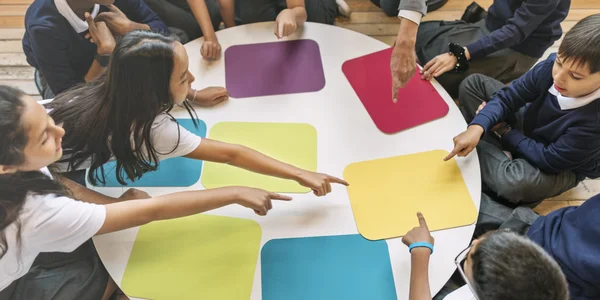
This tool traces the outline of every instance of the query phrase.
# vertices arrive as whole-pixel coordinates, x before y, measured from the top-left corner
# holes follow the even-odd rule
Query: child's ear
[[[17,172],[18,168],[15,166],[0,165],[0,174],[9,174]]]

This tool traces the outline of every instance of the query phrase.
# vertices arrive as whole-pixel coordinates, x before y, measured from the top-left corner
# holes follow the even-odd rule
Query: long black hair
[[[121,38],[118,42],[112,55],[110,64],[105,74],[93,81],[76,87],[60,95],[54,100],[51,115],[57,123],[62,123],[67,133],[63,139],[64,161],[68,162],[70,170],[76,169],[87,160],[92,159],[88,179],[94,184],[98,181],[105,183],[105,176],[103,166],[113,156],[117,159],[116,176],[120,184],[125,185],[123,171],[131,181],[137,179],[146,172],[156,170],[159,160],[151,139],[151,130],[154,119],[161,113],[169,113],[174,105],[170,90],[170,79],[174,66],[174,39],[160,34],[147,31],[133,31]],[[196,114],[186,100],[183,104],[196,124]]]
[[[8,247],[5,229],[16,221],[17,229],[17,245],[20,245],[20,226],[18,218],[27,196],[31,194],[51,194],[64,195],[65,193],[61,185],[39,171],[29,171],[4,174],[0,174],[0,259],[7,253]],[[25,162],[24,152],[28,139],[22,119],[22,115],[25,104],[22,100],[24,93],[16,88],[0,85],[0,121],[0,165],[9,166],[18,166]]]

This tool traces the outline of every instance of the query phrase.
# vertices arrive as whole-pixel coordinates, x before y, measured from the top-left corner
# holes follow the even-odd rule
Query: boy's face
[[[590,73],[588,65],[580,64],[572,59],[566,59],[558,54],[552,70],[552,75],[555,87],[560,94],[566,97],[575,98],[585,96],[596,91],[600,88],[600,72],[592,74]]]

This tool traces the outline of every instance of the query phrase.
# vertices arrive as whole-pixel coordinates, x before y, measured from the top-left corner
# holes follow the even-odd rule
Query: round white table
[[[221,105],[208,109],[197,109],[199,117],[210,127],[220,121],[309,123],[317,129],[318,161],[317,171],[342,177],[344,168],[350,163],[439,149],[450,151],[453,147],[452,138],[466,128],[466,123],[453,101],[437,82],[432,83],[451,109],[446,117],[391,135],[385,134],[378,130],[342,72],[342,64],[347,60],[388,48],[386,44],[362,34],[338,27],[312,23],[307,23],[294,34],[286,39],[312,39],[318,43],[322,58],[326,82],[325,88],[317,92],[238,99],[232,99]],[[279,238],[357,234],[357,229],[346,190],[343,186],[335,185],[331,193],[323,198],[317,198],[311,194],[293,194],[294,202],[274,203],[274,207],[265,218],[257,216],[250,210],[237,206],[230,206],[207,212],[211,214],[256,220],[262,228],[261,246],[272,239]],[[476,225],[462,227],[433,232],[436,250],[430,261],[430,284],[433,295],[438,292],[455,270],[454,257],[468,245]],[[96,237],[94,241],[102,261],[117,284],[121,285],[126,266],[139,228],[133,228]],[[189,68],[196,79],[192,87],[199,89],[210,86],[225,86],[224,58],[214,61],[203,60],[200,54],[203,38],[185,44],[190,59]],[[273,33],[273,22],[268,22],[236,27],[216,32],[223,51],[234,45],[277,41]],[[398,238],[387,240],[398,299],[409,299],[410,256],[406,246]],[[479,163],[475,150],[468,157],[456,159],[475,205],[479,209],[481,189]],[[153,196],[184,190],[204,189],[200,181],[190,187],[180,188],[142,188]],[[251,299],[261,299],[261,271],[259,258],[255,274]],[[119,188],[94,188],[99,191],[117,197],[125,189]],[[184,110],[176,110],[172,115],[184,118],[189,117]]]

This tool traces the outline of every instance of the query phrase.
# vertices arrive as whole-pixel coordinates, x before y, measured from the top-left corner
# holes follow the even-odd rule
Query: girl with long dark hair
[[[33,99],[16,89],[0,85],[0,178],[0,299],[109,299],[116,289],[116,285],[109,277],[96,254],[44,264],[39,263],[40,254],[47,252],[71,252],[94,236],[142,225],[157,220],[171,219],[200,213],[231,204],[239,204],[252,209],[259,215],[265,215],[272,207],[271,200],[291,200],[291,198],[259,189],[240,187],[228,187],[208,190],[181,192],[143,200],[129,200],[102,205],[72,199],[68,190],[51,176],[46,167],[63,156],[61,144],[65,131],[48,116],[44,108]]]
[[[51,115],[58,123],[63,123],[67,134],[63,140],[65,155],[57,167],[62,172],[91,168],[88,177],[91,183],[105,182],[103,165],[110,160],[116,160],[116,173],[118,182],[125,184],[123,173],[131,180],[136,180],[146,172],[155,170],[162,159],[184,156],[189,158],[229,164],[258,173],[296,181],[303,186],[311,188],[318,197],[331,192],[331,183],[348,184],[341,179],[329,175],[312,172],[278,161],[246,147],[200,138],[179,125],[169,113],[176,104],[186,108],[194,121],[196,114],[185,99],[195,77],[188,71],[188,59],[186,51],[182,44],[160,34],[144,31],[134,31],[122,37],[116,46],[107,72],[97,80],[78,87],[60,95],[54,100]]]

